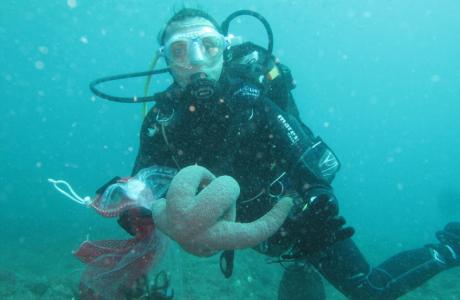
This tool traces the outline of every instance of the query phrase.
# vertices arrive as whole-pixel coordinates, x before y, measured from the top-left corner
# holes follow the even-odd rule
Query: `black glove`
[[[148,230],[154,226],[152,215],[151,211],[143,207],[133,207],[123,211],[119,217],[117,221],[120,226],[131,235],[135,236],[139,234],[144,234]]]
[[[287,259],[303,258],[310,254],[323,250],[339,241],[342,241],[351,237],[354,233],[353,227],[344,227],[346,222],[344,218],[338,215],[338,205],[337,200],[331,193],[323,193],[312,198],[307,204],[299,205],[291,218],[286,225],[286,229],[291,236],[292,248],[289,254],[282,256]]]

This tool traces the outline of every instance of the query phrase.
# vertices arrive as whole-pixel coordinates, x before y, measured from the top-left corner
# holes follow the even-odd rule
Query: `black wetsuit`
[[[260,217],[270,209],[280,194],[297,194],[297,207],[302,207],[307,199],[322,193],[333,194],[330,184],[339,166],[333,154],[326,145],[295,117],[286,113],[270,100],[262,95],[260,89],[256,86],[234,78],[223,78],[220,83],[224,88],[208,101],[196,100],[174,85],[159,95],[157,103],[144,120],[140,134],[140,148],[132,174],[143,168],[156,165],[180,168],[194,164],[206,167],[216,175],[231,175],[238,181],[241,187],[241,193],[237,206],[237,220],[243,222],[250,222]],[[302,258],[307,260],[337,288],[352,299],[394,299],[413,289],[450,265],[443,260],[442,254],[432,248],[426,247],[398,254],[375,268],[371,267],[350,238]],[[296,237],[296,230],[289,222],[296,209],[292,213],[281,230],[259,249],[270,255],[278,255],[289,248]],[[299,299],[300,292],[295,295],[290,295],[288,299]]]

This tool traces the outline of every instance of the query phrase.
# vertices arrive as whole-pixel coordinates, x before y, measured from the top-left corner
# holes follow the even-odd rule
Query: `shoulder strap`
[[[261,89],[263,94],[270,99],[282,109],[298,118],[299,117],[297,106],[290,91],[295,88],[295,82],[289,68],[281,63],[273,56],[266,60],[268,54],[267,50],[251,42],[247,42],[240,45],[232,47],[225,52],[225,68],[226,72],[233,76],[239,77],[252,83],[258,85]]]

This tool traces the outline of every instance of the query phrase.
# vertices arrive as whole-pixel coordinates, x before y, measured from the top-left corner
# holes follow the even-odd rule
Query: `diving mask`
[[[153,166],[139,171],[135,176],[125,180],[121,180],[107,187],[101,195],[98,195],[94,201],[93,206],[100,213],[107,216],[118,216],[122,211],[132,207],[143,207],[150,210],[153,202],[165,195],[171,181],[176,172],[174,169]]]
[[[153,166],[141,170],[133,177],[118,180],[104,188],[102,192],[92,199],[89,197],[80,197],[66,181],[49,179],[49,180],[59,192],[76,202],[95,209],[100,214],[106,217],[117,217],[124,211],[133,207],[142,207],[150,210],[153,203],[158,199],[165,196],[170,183],[177,170],[166,167]],[[67,191],[59,186],[67,187]]]
[[[229,44],[229,39],[225,37],[213,28],[208,26],[196,26],[184,31],[179,32],[174,34],[168,39],[160,50],[167,60],[169,65],[175,66],[188,69],[194,65],[207,66],[213,65],[220,61],[223,52]]]

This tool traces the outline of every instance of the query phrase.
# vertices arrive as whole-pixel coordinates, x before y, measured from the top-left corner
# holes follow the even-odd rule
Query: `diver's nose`
[[[190,54],[190,63],[196,65],[200,65],[204,64],[205,60],[205,59],[200,42],[196,41],[193,41],[191,45]]]

